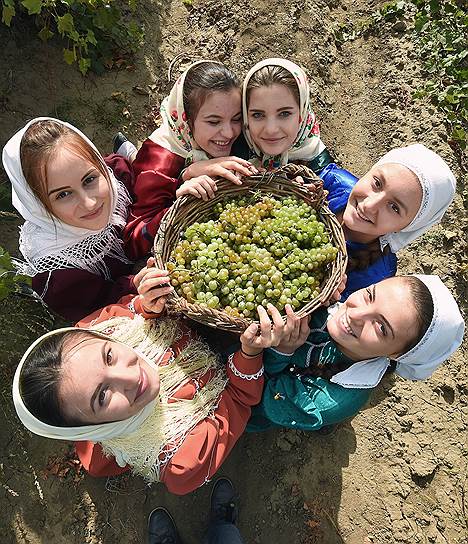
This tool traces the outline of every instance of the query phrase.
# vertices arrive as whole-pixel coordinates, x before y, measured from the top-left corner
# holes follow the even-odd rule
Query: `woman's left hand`
[[[186,195],[192,195],[205,201],[207,201],[214,197],[217,190],[217,185],[215,180],[205,174],[191,179],[183,183],[176,192],[176,197],[179,198]]]
[[[332,294],[329,299],[329,300],[323,303],[324,306],[328,306],[335,303],[340,301],[343,292],[346,286],[347,279],[347,275],[343,273],[340,283],[337,288]]]
[[[147,313],[160,313],[163,311],[167,297],[174,289],[170,283],[170,278],[167,270],[162,270],[152,267],[154,268],[147,268],[145,273],[140,282],[138,289],[143,308]]]
[[[273,327],[267,312],[263,306],[258,306],[257,310],[258,312],[260,325],[254,323],[249,326],[240,337],[241,346],[244,353],[250,356],[255,356],[261,353],[263,349],[273,346],[277,346],[281,341],[285,333],[285,329],[286,325],[276,307],[269,303],[268,310],[273,322]],[[260,335],[256,334],[260,328]]]

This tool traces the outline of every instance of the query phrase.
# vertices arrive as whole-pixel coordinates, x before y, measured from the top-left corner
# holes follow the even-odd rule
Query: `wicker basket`
[[[154,242],[154,253],[157,266],[164,269],[171,253],[180,239],[180,234],[192,223],[211,219],[213,205],[221,201],[227,196],[236,197],[246,193],[261,192],[275,196],[295,196],[305,201],[319,212],[318,215],[327,228],[331,241],[339,250],[336,259],[330,264],[326,278],[322,283],[319,296],[305,304],[296,314],[301,317],[310,314],[326,301],[336,289],[346,268],[347,260],[343,231],[335,216],[331,213],[325,200],[327,193],[323,188],[321,180],[306,167],[295,165],[288,165],[276,171],[244,178],[239,186],[221,178],[217,183],[218,188],[214,198],[206,202],[190,195],[178,199],[169,210],[162,221]],[[231,316],[222,310],[213,309],[194,303],[190,303],[174,291],[168,298],[166,306],[170,314],[181,314],[211,327],[241,333],[253,322],[251,319]],[[314,192],[293,180],[298,174],[314,185]]]

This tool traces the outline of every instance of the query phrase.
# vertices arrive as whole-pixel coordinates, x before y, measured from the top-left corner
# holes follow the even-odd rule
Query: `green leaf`
[[[82,75],[86,75],[91,65],[91,59],[87,58],[80,58],[78,62],[80,73],[81,71]]]
[[[97,45],[97,40],[96,40],[94,32],[90,29],[88,29],[86,37],[86,41],[91,44],[93,45]]]
[[[118,22],[120,18],[120,14],[118,10],[114,8],[110,7],[101,7],[94,10],[93,22],[98,29],[106,30],[113,29]]]
[[[30,286],[32,285],[32,278],[28,276],[26,276],[19,274],[15,274],[12,278],[13,283],[16,284],[21,283],[26,284]]]
[[[10,26],[11,21],[16,12],[14,6],[6,5],[3,6],[2,15],[2,22],[8,26]]]
[[[0,275],[4,273],[5,271],[12,270],[13,268],[10,255],[4,248],[0,246]]]
[[[30,15],[34,14],[38,14],[41,12],[43,1],[41,0],[22,0],[21,3],[28,11],[29,16]]]
[[[70,65],[74,63],[76,60],[76,55],[75,50],[71,50],[66,48],[63,49],[63,54],[65,62]]]
[[[466,134],[464,130],[460,128],[455,128],[452,132],[452,138],[455,140],[465,140],[466,138]]]
[[[9,295],[10,291],[7,286],[3,284],[0,281],[0,301],[4,300],[4,299]]]
[[[43,27],[39,33],[38,34],[39,38],[43,41],[45,42],[49,39],[54,35],[54,33],[50,31],[51,30],[47,27]]]
[[[70,33],[75,30],[74,29],[74,22],[73,17],[70,13],[66,13],[65,15],[61,17],[57,17],[57,28],[61,35],[63,35],[67,32]]]
[[[74,29],[72,29],[69,33],[68,35],[71,40],[76,43],[78,43],[80,39],[80,34]]]

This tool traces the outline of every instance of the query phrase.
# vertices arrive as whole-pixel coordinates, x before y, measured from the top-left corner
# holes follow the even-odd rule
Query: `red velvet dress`
[[[191,430],[161,473],[161,480],[172,494],[186,494],[196,489],[213,476],[226,458],[245,429],[251,413],[251,407],[260,402],[264,383],[263,376],[253,379],[247,379],[241,375],[255,375],[262,367],[262,354],[248,359],[239,350],[232,358],[232,365],[237,372],[232,371],[231,365],[227,364],[227,375],[229,379],[225,389],[220,396],[218,404],[213,416],[205,418]],[[119,467],[113,458],[103,456],[101,445],[88,441],[75,443],[77,454],[85,469],[93,476],[112,476],[125,472],[130,467]],[[77,326],[87,328],[93,322],[102,322],[114,316],[128,316],[133,318],[135,314],[127,306],[133,297],[129,296],[114,304],[96,312],[79,322]],[[173,397],[181,399],[192,399],[199,388],[203,387],[212,375],[208,373],[196,382],[190,379],[177,390]],[[175,357],[190,339],[186,328],[183,336],[171,347]],[[135,311],[147,318],[157,318],[158,314],[148,314],[144,312],[138,299],[134,299]],[[172,353],[169,349],[161,364],[166,364]]]
[[[123,296],[130,293],[137,293],[133,283],[132,264],[127,264],[113,258],[104,255],[103,259],[110,273],[111,279],[107,280],[102,276],[77,268],[59,269],[38,274],[32,278],[32,287],[50,308],[67,320],[75,322],[99,308],[117,301]],[[113,171],[116,178],[124,183],[131,196],[133,192],[133,184],[134,178],[132,168],[126,159],[117,155],[111,155],[105,158],[106,163]]]
[[[139,259],[149,254],[153,246],[154,238],[158,229],[163,216],[176,199],[176,191],[179,185],[179,175],[185,164],[185,159],[174,153],[147,139],[139,151],[132,165],[135,178],[134,189],[134,200],[123,235],[126,252],[132,259]]]

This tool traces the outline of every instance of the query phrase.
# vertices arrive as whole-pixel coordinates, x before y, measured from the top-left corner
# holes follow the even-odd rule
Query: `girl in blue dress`
[[[325,189],[329,191],[328,200],[330,209],[341,219],[346,238],[349,260],[346,287],[342,295],[344,301],[351,293],[396,274],[397,266],[396,252],[404,248],[441,219],[454,197],[456,186],[455,178],[445,161],[438,155],[421,144],[414,144],[406,147],[394,149],[386,154],[360,179],[333,163],[326,166],[320,173]]]

